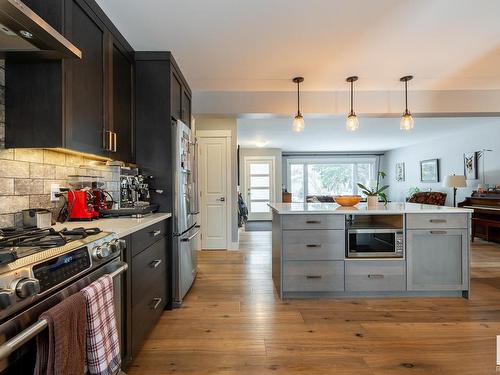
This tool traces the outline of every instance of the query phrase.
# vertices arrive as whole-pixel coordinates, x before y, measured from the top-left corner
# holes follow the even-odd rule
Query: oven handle
[[[0,346],[0,360],[3,360],[38,334],[44,330],[47,326],[47,322],[45,319],[41,319],[24,330]],[[128,268],[128,264],[122,263],[120,267],[107,275],[111,276],[113,278],[125,272]]]

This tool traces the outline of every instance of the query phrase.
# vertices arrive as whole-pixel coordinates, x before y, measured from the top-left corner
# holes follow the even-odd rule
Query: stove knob
[[[92,250],[92,257],[96,260],[100,260],[105,258],[109,256],[110,252],[109,246],[105,244],[104,245],[96,247]]]
[[[15,290],[18,297],[22,298],[26,298],[31,297],[39,293],[40,291],[40,285],[38,280],[33,278],[25,278],[18,281],[15,287]]]
[[[126,247],[126,241],[121,239],[117,239],[110,242],[110,247],[111,253],[115,253],[125,249]]]
[[[11,290],[7,289],[0,289],[0,309],[5,309],[11,305],[11,295],[13,294]]]

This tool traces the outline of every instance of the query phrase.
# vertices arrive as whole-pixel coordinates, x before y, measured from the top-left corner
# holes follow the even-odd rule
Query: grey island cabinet
[[[470,221],[471,210],[459,208],[443,207],[406,203],[392,203],[368,209],[363,203],[349,209],[330,203],[270,203],[273,212],[272,237],[272,272],[274,284],[281,298],[304,298],[378,296],[447,296],[468,297],[470,289],[469,265]]]

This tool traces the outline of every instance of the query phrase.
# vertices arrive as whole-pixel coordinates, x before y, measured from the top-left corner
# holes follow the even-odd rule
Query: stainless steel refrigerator
[[[195,279],[197,271],[197,251],[195,247],[196,240],[200,233],[198,218],[199,208],[197,192],[197,144],[193,133],[189,127],[179,120],[172,123],[174,129],[173,134],[174,168],[173,175],[174,179],[173,188],[174,205],[173,220],[173,231],[174,235],[173,248],[173,307],[179,307],[182,303],[183,299],[191,287]]]

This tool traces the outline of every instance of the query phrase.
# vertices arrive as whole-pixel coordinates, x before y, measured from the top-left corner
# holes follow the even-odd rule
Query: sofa
[[[440,206],[444,206],[446,201],[447,194],[440,192],[417,192],[412,195],[408,200],[409,203],[416,203],[434,205]]]

